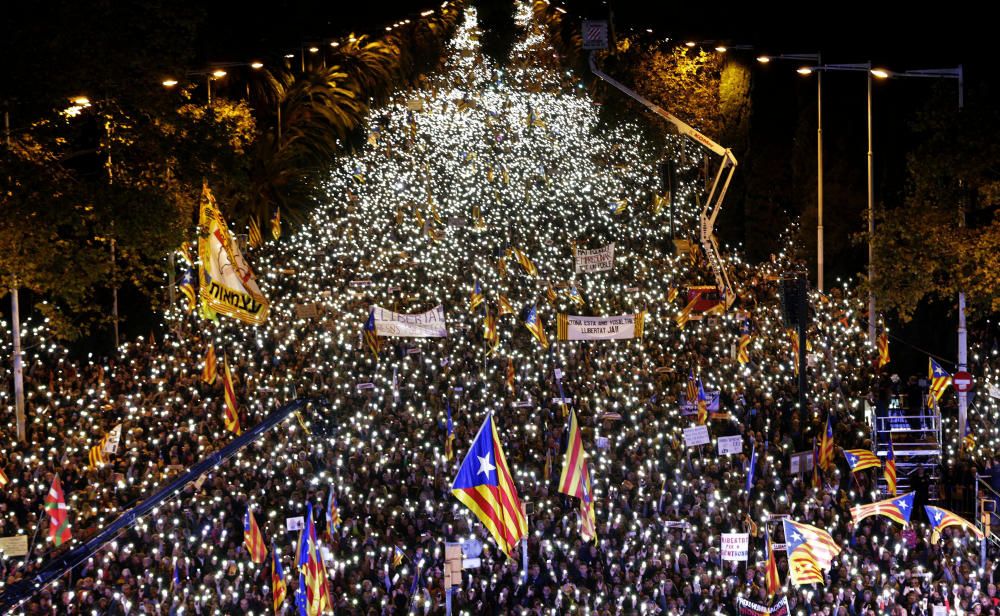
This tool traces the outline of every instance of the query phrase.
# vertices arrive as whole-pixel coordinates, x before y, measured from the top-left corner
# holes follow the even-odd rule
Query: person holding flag
[[[501,551],[509,557],[520,539],[527,534],[527,525],[517,491],[512,479],[491,412],[488,412],[467,453],[452,484],[452,494],[463,504],[470,509],[489,531]]]

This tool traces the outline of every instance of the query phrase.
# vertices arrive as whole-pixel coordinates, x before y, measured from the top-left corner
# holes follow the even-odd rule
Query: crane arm
[[[714,237],[714,226],[737,165],[737,161],[731,150],[720,145],[676,116],[668,112],[600,70],[596,64],[593,51],[589,58],[589,66],[594,75],[613,86],[672,124],[679,132],[720,157],[721,163],[700,215],[700,242],[706,254],[716,279],[717,286],[724,294],[727,308],[734,302],[735,296],[729,279],[728,272]]]

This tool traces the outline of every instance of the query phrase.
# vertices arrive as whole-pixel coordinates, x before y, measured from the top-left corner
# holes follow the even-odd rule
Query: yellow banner
[[[199,292],[203,305],[217,312],[253,325],[261,324],[267,319],[269,303],[258,287],[252,270],[244,258],[237,243],[233,241],[226,224],[216,205],[214,197],[206,184],[203,190],[200,207],[199,238],[199,255],[201,263],[199,269],[200,287]]]

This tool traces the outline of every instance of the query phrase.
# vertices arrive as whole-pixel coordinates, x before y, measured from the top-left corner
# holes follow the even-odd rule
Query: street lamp
[[[822,72],[817,74],[817,269],[816,286],[821,293],[824,289],[824,249],[823,202],[824,193],[823,182],[823,155],[822,132]],[[761,55],[756,58],[758,62],[765,65],[774,60],[783,60],[801,62],[806,61],[821,65],[821,54],[817,53],[780,54],[775,56]],[[797,72],[802,75],[808,75],[813,72],[810,66],[798,68]]]
[[[805,66],[796,71],[802,75],[808,75],[814,72],[836,71],[863,72],[867,73],[867,207],[868,229],[868,263],[869,295],[868,308],[869,312],[868,329],[868,337],[871,344],[875,344],[876,330],[876,316],[875,311],[876,305],[874,291],[871,287],[875,276],[873,243],[874,227],[874,195],[873,172],[872,127],[872,76],[883,80],[889,76],[888,72],[883,69],[873,68],[870,63],[838,64],[831,64],[812,66]]]
[[[964,107],[964,75],[963,64],[954,68],[909,70],[901,72],[887,72],[887,77],[937,78],[956,79],[958,86],[958,108],[960,112]],[[967,371],[967,357],[968,353],[967,334],[965,314],[965,292],[960,290],[958,298],[958,371]],[[967,420],[968,403],[967,392],[963,391],[957,391],[959,407],[959,439],[965,435]],[[964,227],[965,221],[963,202],[959,198],[959,227]]]

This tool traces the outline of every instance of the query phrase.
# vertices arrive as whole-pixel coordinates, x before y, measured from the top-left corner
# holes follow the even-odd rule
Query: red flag
[[[267,550],[261,533],[253,515],[252,510],[248,507],[247,511],[244,518],[244,545],[251,558],[254,563],[259,564],[264,562],[266,558]]]
[[[57,474],[49,491],[44,500],[44,507],[49,516],[49,537],[53,542],[55,546],[59,546],[72,538],[68,516],[68,510],[62,488]]]

